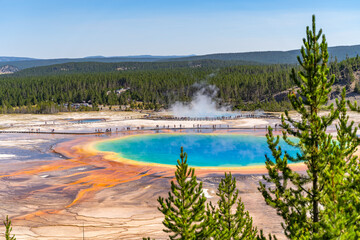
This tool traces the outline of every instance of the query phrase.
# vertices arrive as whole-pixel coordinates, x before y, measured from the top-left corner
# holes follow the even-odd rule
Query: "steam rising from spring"
[[[202,118],[209,117],[211,118],[216,117],[231,116],[236,114],[229,112],[230,108],[229,106],[224,107],[220,107],[218,103],[219,102],[216,98],[219,89],[213,85],[195,84],[192,86],[199,89],[194,95],[191,102],[189,103],[176,102],[176,103],[172,105],[170,109],[175,117],[179,117]]]

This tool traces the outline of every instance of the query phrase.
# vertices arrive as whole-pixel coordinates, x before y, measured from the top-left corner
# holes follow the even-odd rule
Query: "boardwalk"
[[[262,130],[260,129],[266,130],[268,126],[258,127],[211,127],[206,126],[202,127],[157,127],[153,128],[141,127],[129,127],[125,128],[115,131],[107,131],[85,132],[71,132],[49,131],[10,131],[12,130],[6,131],[0,131],[0,134],[57,134],[78,135],[97,135],[106,134],[119,133],[131,131],[133,132],[136,131],[142,131],[146,130],[150,131],[169,130]]]

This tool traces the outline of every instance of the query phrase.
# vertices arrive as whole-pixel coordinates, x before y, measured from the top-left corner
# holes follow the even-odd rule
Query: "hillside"
[[[18,76],[31,76],[54,75],[60,74],[83,73],[117,72],[127,71],[148,70],[174,69],[201,68],[214,68],[212,69],[227,67],[231,66],[246,65],[255,65],[256,63],[247,62],[243,61],[231,61],[211,60],[207,60],[186,61],[160,62],[128,62],[114,63],[92,62],[74,62],[58,64],[46,66],[36,67],[24,69],[15,74]]]
[[[341,99],[341,89],[346,88],[346,99],[352,101],[360,101],[360,57],[355,58],[350,58],[345,60],[338,63],[334,62],[330,63],[330,75],[335,74],[335,82],[332,88],[329,99],[329,104],[336,102],[336,98]],[[277,101],[283,101],[287,99],[287,95],[290,89],[279,92],[273,95],[273,98]]]
[[[180,61],[182,62],[187,61],[210,60],[233,61],[240,61],[261,64],[297,64],[297,60],[296,57],[300,54],[300,50],[291,50],[289,51],[262,51],[254,52],[232,53],[222,53],[193,56],[157,56],[145,55],[135,56],[113,57],[96,56],[83,58],[45,59],[32,59],[26,58],[22,59],[18,59],[6,57],[0,57],[0,66],[8,65],[10,64],[20,69],[23,69],[40,66],[45,66],[73,62],[105,62],[109,63],[128,62],[159,62]],[[344,60],[348,57],[350,58],[355,57],[360,53],[360,45],[354,45],[352,46],[337,46],[328,48],[330,56],[334,61],[337,57],[338,62]],[[8,59],[8,61],[4,60]]]
[[[128,62],[153,62],[160,61],[164,59],[168,60],[177,57],[170,57],[172,56],[167,57],[147,56],[122,57],[110,57],[94,56],[96,57],[74,58],[52,59],[39,59],[23,60],[7,62],[0,62],[0,66],[6,65],[10,64],[19,68],[20,69],[24,69],[34,67],[43,66],[47,66],[57,64],[67,63],[74,62],[100,62],[105,63]]]

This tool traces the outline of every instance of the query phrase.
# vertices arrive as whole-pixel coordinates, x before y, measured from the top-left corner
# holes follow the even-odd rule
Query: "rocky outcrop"
[[[1,66],[0,69],[0,74],[11,74],[15,72],[19,71],[19,69],[17,67],[9,65],[4,65],[6,66]]]

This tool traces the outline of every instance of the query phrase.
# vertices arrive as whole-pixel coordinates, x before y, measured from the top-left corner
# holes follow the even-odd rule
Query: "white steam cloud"
[[[229,106],[224,107],[220,107],[218,103],[219,102],[216,98],[219,89],[215,85],[194,84],[194,87],[199,89],[194,95],[191,102],[187,103],[177,102],[170,107],[170,109],[175,117],[203,118],[207,117],[212,118],[217,117],[232,116],[236,114],[229,112],[230,108]]]

